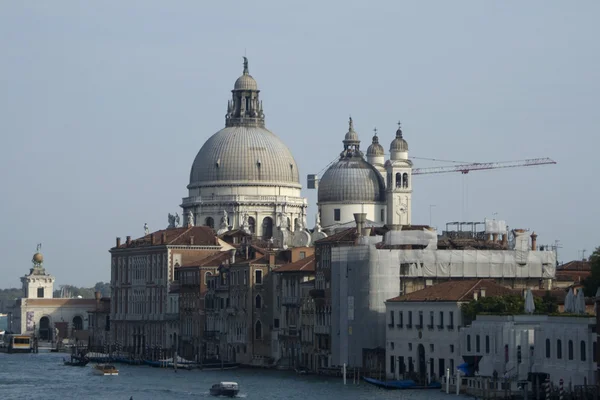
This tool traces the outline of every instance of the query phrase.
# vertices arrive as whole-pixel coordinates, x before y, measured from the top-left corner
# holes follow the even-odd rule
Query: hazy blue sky
[[[559,258],[564,261],[581,257],[582,248],[589,254],[600,242],[596,229],[600,222],[598,172],[598,114],[600,86],[599,1],[306,1],[302,2],[268,1],[143,1],[62,2],[4,1],[0,3],[0,227],[0,287],[19,286],[19,277],[27,272],[37,242],[42,242],[46,269],[56,276],[58,284],[90,285],[110,279],[108,250],[118,236],[142,236],[145,221],[153,231],[167,226],[167,213],[179,212],[194,157],[206,139],[224,126],[225,107],[235,80],[242,73],[242,56],[247,52],[251,73],[259,82],[268,126],[292,149],[306,185],[306,173],[317,173],[340,153],[350,113],[366,150],[376,126],[386,151],[400,119],[412,156],[475,162],[551,157],[559,163],[551,166],[414,177],[413,223],[431,223],[441,228],[447,221],[478,220],[494,216],[506,220],[510,227],[536,230],[541,244],[560,240]],[[316,191],[305,191],[310,203],[310,222],[315,211]],[[415,160],[415,167],[433,166],[431,162]]]

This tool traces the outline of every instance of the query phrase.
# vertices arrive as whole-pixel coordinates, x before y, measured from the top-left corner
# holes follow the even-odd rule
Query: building
[[[466,361],[474,363],[480,376],[492,377],[495,371],[499,376],[508,376],[513,383],[513,390],[519,380],[526,380],[529,372],[547,373],[553,384],[558,386],[561,379],[567,385],[595,384],[596,360],[597,349],[596,340],[596,319],[592,317],[570,317],[539,315],[517,315],[511,316],[489,315],[478,315],[469,327],[462,328],[460,332],[461,354]]]
[[[463,362],[459,336],[460,329],[464,326],[461,305],[486,296],[497,296],[513,294],[513,291],[491,280],[457,280],[442,283],[390,299],[386,301],[387,328],[386,333],[386,378],[391,379],[414,379],[423,381],[443,376],[447,368],[452,371]]]
[[[233,249],[228,252],[219,252],[211,255],[202,260],[176,268],[176,274],[179,285],[179,309],[180,333],[179,354],[186,359],[195,360],[201,360],[203,355],[202,353],[205,327],[205,297],[208,290],[208,285],[209,277],[216,275],[220,266],[228,262],[231,256],[230,252],[237,250]]]
[[[279,338],[281,361],[280,365],[285,365],[291,367],[307,367],[309,363],[308,355],[312,353],[312,349],[303,349],[303,341],[312,343],[312,332],[310,328],[312,321],[302,321],[306,318],[314,318],[314,314],[309,313],[308,304],[303,304],[307,290],[302,290],[304,282],[314,282],[315,260],[314,253],[296,261],[282,266],[274,271],[278,278],[278,289],[280,302],[281,316],[278,325],[274,327],[279,329]],[[308,290],[313,289],[309,286]],[[307,308],[302,309],[303,305]]]
[[[102,297],[100,292],[95,292],[95,306],[88,311],[88,325],[89,337],[88,344],[90,348],[99,349],[104,350],[110,343],[110,298],[106,297]]]
[[[236,81],[227,108],[225,127],[210,137],[198,152],[191,169],[188,197],[183,198],[181,205],[186,222],[190,220],[197,225],[205,225],[223,232],[231,229],[242,228],[256,236],[268,239],[274,236],[276,226],[291,231],[298,230],[305,226],[307,202],[302,196],[298,167],[290,151],[279,138],[265,127],[265,115],[256,80],[249,74],[248,63],[245,57],[243,73]]]
[[[45,259],[40,251],[42,245],[38,245],[38,249],[31,260],[33,265],[28,274],[21,278],[25,296],[18,300],[10,312],[8,330],[15,333],[36,335],[41,341],[54,341],[71,338],[88,341],[88,311],[96,307],[96,299],[68,298],[53,298],[55,277],[46,272],[43,264]]]
[[[170,349],[178,344],[179,308],[172,303],[179,300],[179,285],[175,280],[175,272],[177,267],[193,263],[210,255],[231,249],[232,247],[219,239],[210,227],[188,225],[184,227],[171,227],[148,234],[133,241],[129,235],[124,243],[117,237],[115,246],[111,250],[111,287],[112,293],[111,332],[118,347],[135,354],[142,354],[152,349]]]
[[[568,288],[574,285],[581,285],[585,279],[591,275],[591,262],[584,260],[579,261],[571,261],[567,263],[559,265],[556,270],[556,277],[553,283],[553,287],[564,288]]]

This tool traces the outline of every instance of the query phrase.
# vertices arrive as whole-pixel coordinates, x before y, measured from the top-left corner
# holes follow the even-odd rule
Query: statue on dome
[[[248,66],[248,61],[247,57],[244,56],[243,58],[244,60],[243,65],[243,69],[244,67],[243,72],[244,74],[248,74],[249,73]]]
[[[169,213],[168,216],[168,224],[169,222],[168,228],[175,228],[175,215],[173,215]]]
[[[177,212],[175,215],[175,227],[179,227],[180,225],[180,218]]]

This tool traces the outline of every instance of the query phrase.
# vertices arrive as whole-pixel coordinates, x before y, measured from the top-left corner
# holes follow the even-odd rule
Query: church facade
[[[219,232],[225,232],[232,229],[243,229],[255,236],[267,240],[277,236],[277,228],[291,232],[305,229],[307,202],[301,195],[300,177],[297,165],[290,151],[282,141],[265,127],[265,116],[256,80],[249,74],[248,63],[245,57],[243,73],[236,81],[227,108],[225,127],[210,137],[198,152],[191,168],[188,197],[183,198],[181,205],[186,224],[191,218],[193,224],[212,227]]]
[[[412,163],[408,158],[408,145],[399,126],[390,145],[389,159],[385,160],[384,148],[379,142],[376,130],[371,143],[367,150],[367,160],[364,159],[364,154],[360,149],[360,140],[354,128],[352,117],[350,118],[348,131],[343,139],[343,149],[338,160],[329,167],[320,179],[318,187],[318,212],[322,228],[326,233],[331,234],[337,230],[354,226],[354,213],[366,213],[366,226],[373,227],[398,227],[411,224],[412,204]]]

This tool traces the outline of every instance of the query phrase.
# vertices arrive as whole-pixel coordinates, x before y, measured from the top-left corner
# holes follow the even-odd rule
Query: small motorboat
[[[108,376],[117,376],[119,372],[117,368],[114,366],[110,364],[98,364],[93,367],[94,369],[94,373],[99,375]]]
[[[77,366],[81,367],[85,366],[89,363],[89,359],[88,358],[84,356],[80,356],[72,355],[70,360],[63,358],[64,365],[71,366]]]
[[[218,396],[235,397],[239,392],[239,388],[237,382],[222,382],[213,385],[210,389],[210,394],[214,396]]]

